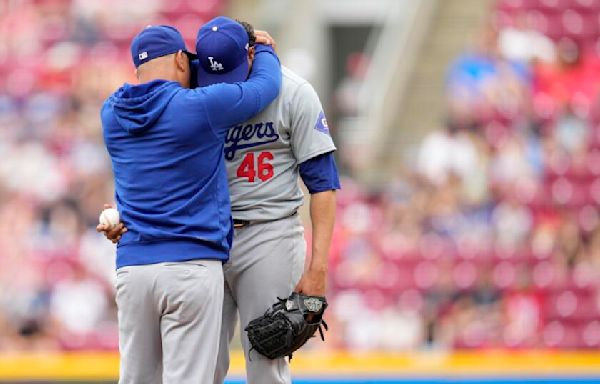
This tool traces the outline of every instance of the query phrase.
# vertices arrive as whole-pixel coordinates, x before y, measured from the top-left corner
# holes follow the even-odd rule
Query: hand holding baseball
[[[104,204],[104,209],[99,217],[99,223],[96,229],[99,232],[103,232],[107,239],[116,244],[124,233],[127,232],[127,228],[120,221],[120,216],[118,211],[109,204]]]
[[[99,223],[108,227],[109,228],[111,228],[119,224],[120,218],[119,212],[114,208],[105,208],[101,213],[99,217]]]

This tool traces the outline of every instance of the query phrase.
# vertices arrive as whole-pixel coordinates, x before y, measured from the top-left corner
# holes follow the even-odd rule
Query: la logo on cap
[[[215,71],[220,71],[224,69],[222,64],[213,59],[215,58],[211,56],[208,57],[208,58],[211,64],[211,70],[217,72]]]

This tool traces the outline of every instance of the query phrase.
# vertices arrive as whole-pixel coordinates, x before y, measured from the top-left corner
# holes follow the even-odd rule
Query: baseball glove
[[[326,297],[314,296],[308,296],[294,292],[286,299],[278,298],[277,302],[262,316],[251,321],[245,329],[253,349],[272,360],[286,356],[291,358],[293,353],[305,344],[309,338],[313,337],[318,329],[322,340],[325,340],[322,328],[329,329],[322,317],[327,305]]]

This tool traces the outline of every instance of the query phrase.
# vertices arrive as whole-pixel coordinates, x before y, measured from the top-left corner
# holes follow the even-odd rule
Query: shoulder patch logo
[[[323,111],[321,111],[317,118],[314,129],[315,129],[320,132],[327,134],[329,134],[329,130],[327,121]]]

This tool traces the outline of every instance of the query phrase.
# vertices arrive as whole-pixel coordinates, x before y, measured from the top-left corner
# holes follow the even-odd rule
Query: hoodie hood
[[[112,102],[116,119],[119,125],[130,134],[140,134],[151,128],[162,114],[172,98],[181,87],[179,83],[163,80],[155,80],[150,82],[137,85],[125,84],[110,97]]]

